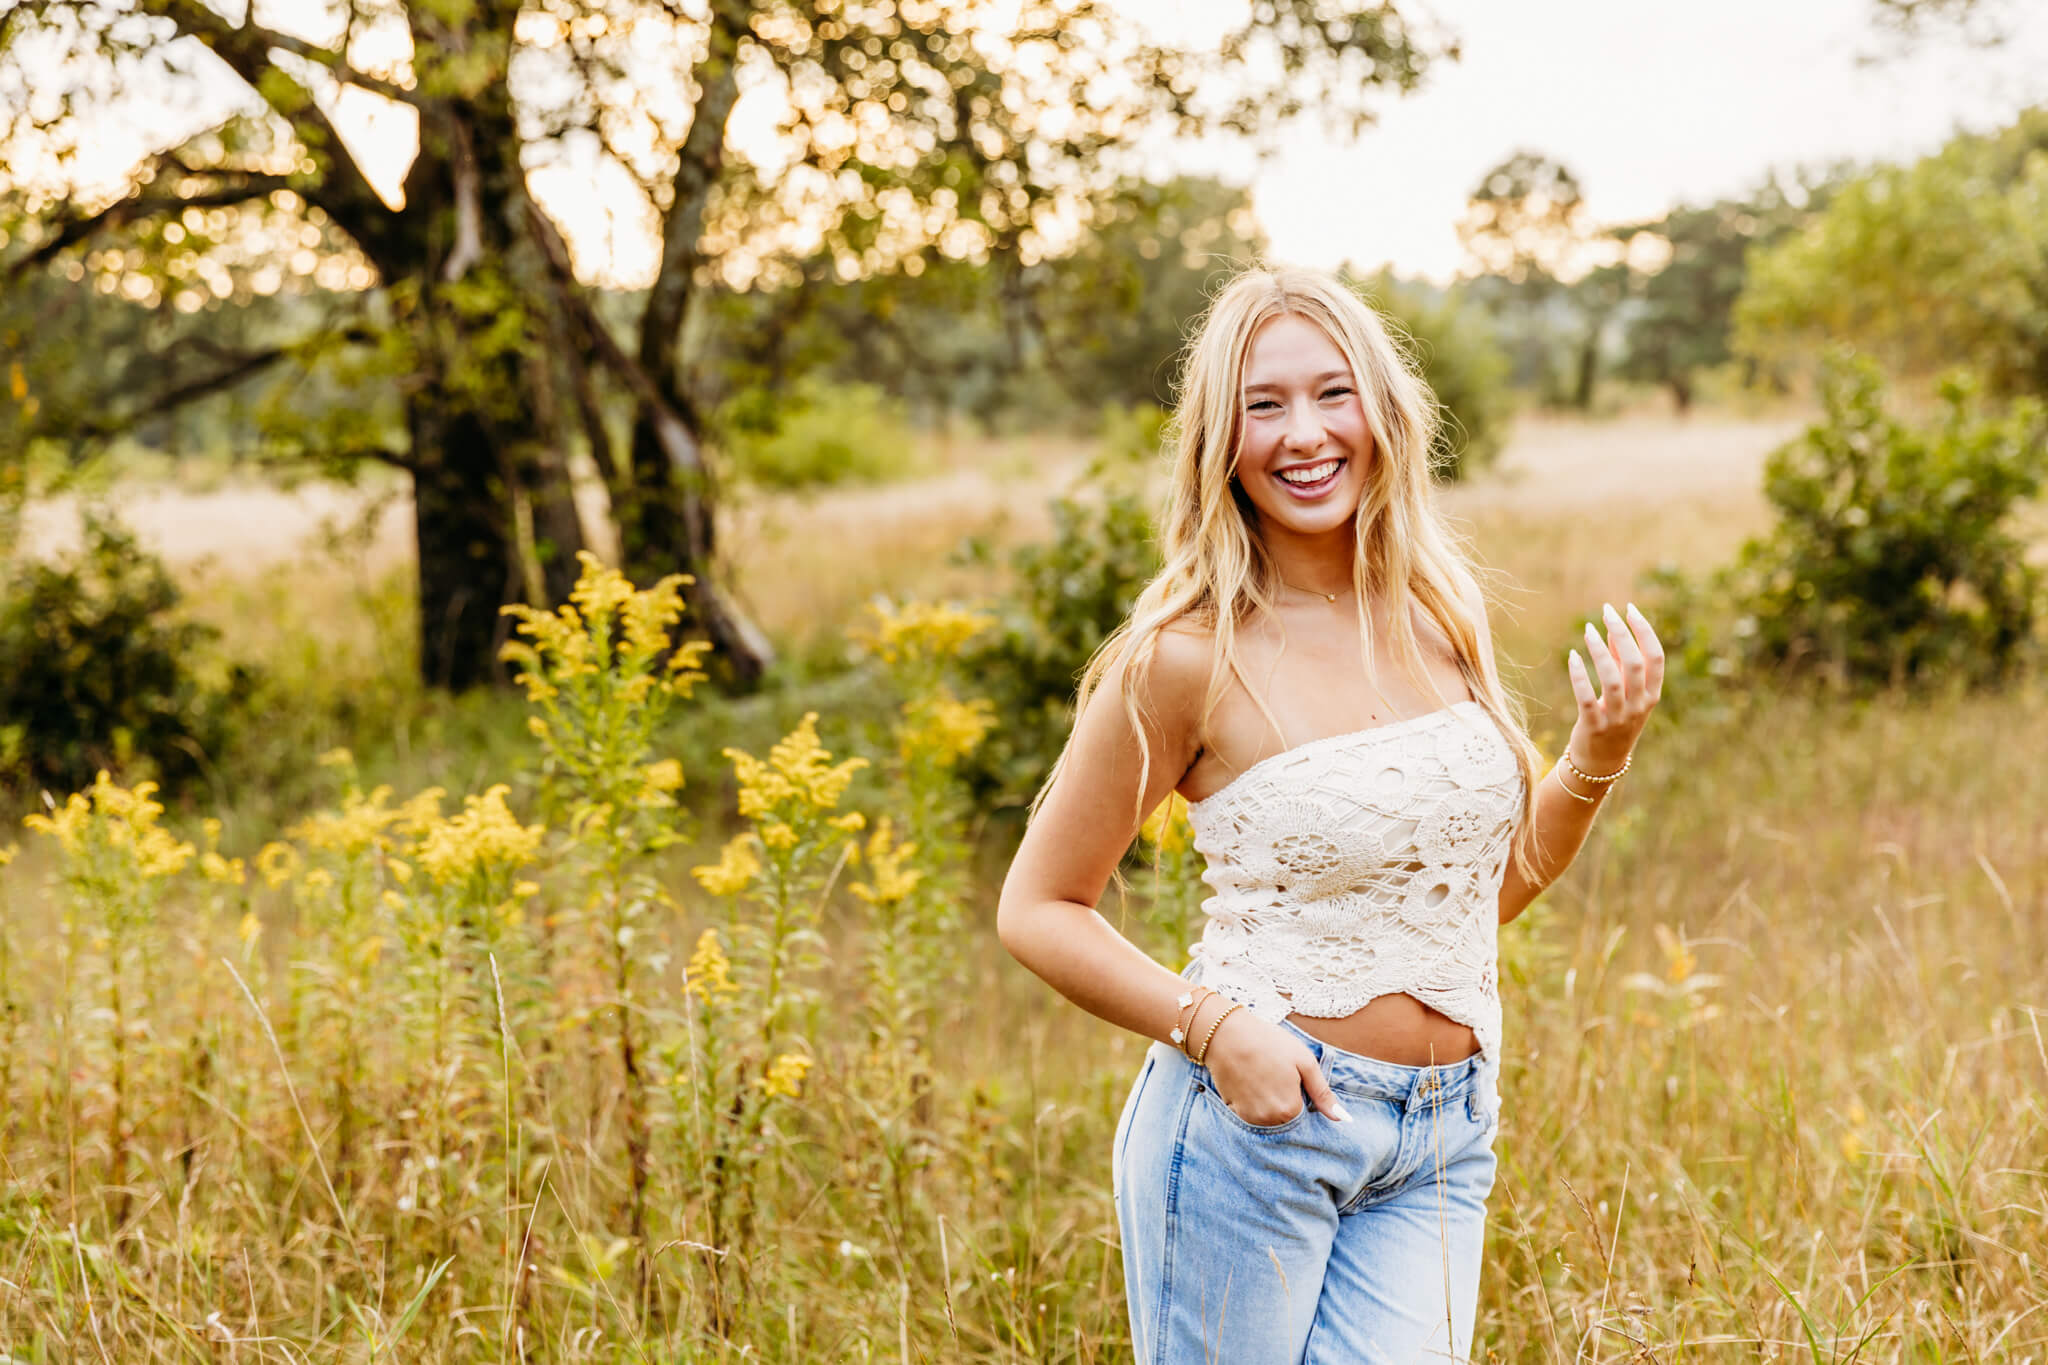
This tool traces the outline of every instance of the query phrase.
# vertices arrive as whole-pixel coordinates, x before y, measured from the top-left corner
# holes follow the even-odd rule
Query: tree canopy
[[[1023,305],[1033,265],[1063,250],[1170,139],[1210,134],[1258,139],[1292,118],[1319,118],[1355,132],[1456,45],[1394,6],[1336,7],[1314,0],[1263,0],[1212,45],[1166,45],[1099,0],[821,0],[751,4],[633,0],[332,0],[292,31],[257,7],[216,8],[205,0],[21,0],[0,16],[0,131],[10,221],[0,265],[10,291],[86,281],[151,311],[145,368],[56,403],[69,365],[39,325],[9,391],[12,450],[51,443],[70,453],[180,404],[316,374],[363,397],[308,414],[286,400],[270,405],[266,438],[278,453],[343,469],[371,460],[404,469],[415,491],[422,666],[430,680],[460,687],[493,676],[504,603],[565,596],[584,534],[566,472],[570,453],[586,448],[604,481],[625,569],[637,579],[688,571],[692,608],[736,680],[759,675],[769,645],[710,580],[715,488],[691,344],[719,319],[699,316],[708,292],[921,273],[961,260],[985,270],[996,298]],[[570,174],[619,221],[645,223],[654,259],[636,316],[619,326],[595,298],[596,266],[535,186]],[[297,291],[322,305],[260,337],[221,337],[221,301]],[[366,109],[417,128],[416,149],[390,188],[351,118]],[[124,122],[139,125],[138,157],[108,190],[88,185],[82,167]],[[750,101],[768,132],[751,139],[737,116]],[[606,422],[613,402],[632,412],[621,431]]]

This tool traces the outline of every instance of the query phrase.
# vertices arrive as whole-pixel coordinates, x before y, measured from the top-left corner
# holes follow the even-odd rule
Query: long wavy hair
[[[1437,508],[1432,481],[1438,434],[1437,405],[1414,364],[1374,308],[1329,272],[1290,267],[1245,269],[1218,292],[1185,350],[1176,411],[1167,431],[1171,475],[1160,523],[1164,566],[1139,594],[1128,618],[1099,645],[1082,674],[1075,711],[1078,717],[1107,671],[1125,659],[1120,696],[1142,754],[1137,806],[1142,807],[1151,761],[1139,697],[1161,630],[1183,620],[1209,631],[1214,653],[1200,723],[1201,734],[1234,674],[1284,743],[1286,735],[1240,661],[1235,633],[1258,612],[1275,613],[1278,569],[1258,532],[1255,507],[1236,476],[1242,435],[1244,369],[1254,332],[1273,317],[1292,314],[1317,325],[1343,353],[1357,384],[1378,459],[1355,514],[1353,577],[1362,669],[1375,688],[1374,642],[1365,604],[1377,597],[1386,607],[1395,658],[1406,676],[1447,705],[1428,673],[1411,617],[1418,606],[1453,645],[1461,675],[1517,756],[1524,780],[1522,814],[1512,848],[1517,868],[1533,882],[1531,819],[1542,758],[1527,732],[1526,710],[1478,647],[1485,596],[1472,556]],[[1033,817],[1068,761],[1072,733],[1029,806]]]

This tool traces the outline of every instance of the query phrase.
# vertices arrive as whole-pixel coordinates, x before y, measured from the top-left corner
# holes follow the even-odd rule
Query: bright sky
[[[1869,23],[1870,0],[1434,0],[1433,11],[1462,38],[1463,60],[1442,66],[1418,93],[1386,105],[1380,125],[1349,145],[1304,130],[1253,179],[1257,212],[1280,257],[1311,263],[1393,264],[1401,273],[1447,279],[1462,262],[1454,225],[1480,176],[1521,146],[1558,158],[1579,176],[1593,218],[1607,222],[1655,216],[1679,200],[1701,201],[1745,190],[1769,167],[1837,158],[1904,159],[1933,150],[1960,125],[1977,131],[1999,125],[2029,104],[2048,102],[2048,7],[2035,0],[2008,0],[2010,44],[1987,53],[1952,41],[1922,41],[1911,55],[1870,66],[1857,61],[1890,45]],[[1229,7],[1228,0],[1179,0],[1184,9]],[[1233,167],[1213,158],[1198,163],[1228,175]]]

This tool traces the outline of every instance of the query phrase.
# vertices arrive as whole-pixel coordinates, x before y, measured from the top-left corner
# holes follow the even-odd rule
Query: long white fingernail
[[[1346,1108],[1339,1104],[1335,1106],[1335,1113],[1337,1121],[1342,1122],[1347,1122],[1351,1121],[1352,1117]]]

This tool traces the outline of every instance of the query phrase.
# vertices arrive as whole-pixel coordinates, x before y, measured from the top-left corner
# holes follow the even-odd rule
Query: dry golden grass
[[[1576,865],[1502,939],[1509,970],[1504,1122],[1480,1314],[1480,1359],[1517,1362],[2041,1362],[2048,1359],[2048,955],[2048,693],[2038,679],[2009,694],[1840,702],[1759,694],[1728,708],[1662,714]],[[104,1086],[84,1071],[75,1095],[60,1072],[31,976],[0,1108],[0,1353],[16,1361],[499,1361],[505,1229],[534,1214],[479,1203],[477,1223],[441,1229],[456,1256],[432,1317],[380,1352],[346,1314],[367,1265],[386,1287],[372,1317],[389,1329],[426,1270],[391,1173],[408,1140],[406,1037],[373,1034],[353,1076],[391,1107],[367,1114],[335,1200],[308,1159],[309,1135],[333,1158],[336,1084],[349,1078],[327,1038],[297,1017],[289,962],[320,966],[317,927],[278,921],[269,932],[273,1006],[306,1124],[252,1016],[209,953],[233,925],[193,926],[163,971],[176,988],[136,1035],[170,1049],[145,1084],[146,1132],[118,1228],[115,1192],[93,1187]],[[1108,1137],[1145,1043],[1066,1004],[1004,955],[988,928],[1005,849],[989,847],[932,1098],[938,1141],[908,1170],[903,1218],[876,1216],[875,1151],[829,1149],[843,1114],[785,1138],[777,1267],[751,1336],[714,1340],[637,1318],[611,1240],[624,1167],[602,1053],[570,1026],[531,1096],[555,1155],[526,1310],[549,1330],[527,1359],[1122,1361],[1130,1359],[1108,1182]],[[1521,482],[1484,482],[1449,495],[1484,557],[1519,588],[1497,629],[1550,751],[1563,740],[1569,693],[1557,655],[1586,611],[1630,595],[1637,572],[1664,559],[1704,567],[1765,522],[1753,472],[1791,424],[1637,421],[1526,432],[1511,459]],[[780,632],[838,619],[870,591],[928,594],[960,586],[931,556],[1009,509],[1018,535],[1043,488],[961,476],[930,489],[867,492],[783,509],[787,537],[747,545],[753,605]],[[18,952],[49,933],[53,915],[28,856],[0,877]],[[1153,950],[1142,871],[1104,913]],[[180,1070],[178,1046],[203,1036],[219,1042],[220,1069],[198,1077]],[[848,1058],[849,1040],[827,1032],[818,1077]],[[680,1284],[697,1272],[674,1247],[660,1262]],[[851,1018],[859,1002],[842,991],[827,1018]]]

